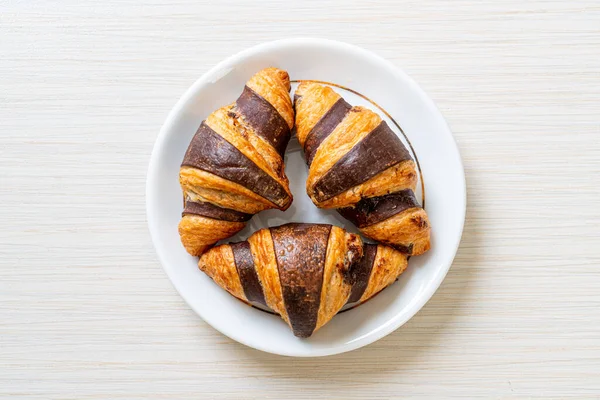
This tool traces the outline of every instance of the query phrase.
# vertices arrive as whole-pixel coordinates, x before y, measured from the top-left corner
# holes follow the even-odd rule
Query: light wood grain
[[[104,1],[4,1],[0,5],[0,395],[5,398],[133,399],[192,398],[306,398],[315,399],[487,397],[600,397],[600,4],[597,0],[547,1],[331,1],[265,2],[182,0],[172,2]],[[306,35],[338,39],[368,48],[389,59],[416,79],[437,103],[455,133],[466,168],[469,205],[462,246],[447,279],[428,305],[401,329],[371,346],[346,354],[320,359],[288,359],[253,351],[222,336],[197,317],[177,295],[156,259],[146,227],[144,205],[145,173],[153,142],[170,108],[193,81],[221,59],[253,44],[279,38]]]

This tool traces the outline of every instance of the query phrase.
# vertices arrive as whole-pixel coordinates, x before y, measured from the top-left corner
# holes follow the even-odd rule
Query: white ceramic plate
[[[432,296],[444,278],[453,260],[461,238],[466,208],[466,191],[464,173],[459,153],[448,126],[433,103],[414,81],[389,62],[370,52],[345,43],[316,39],[291,39],[266,43],[241,52],[220,63],[200,78],[183,96],[172,110],[160,132],[152,153],[148,172],[146,198],[149,229],[161,263],[176,288],[189,305],[207,322],[225,335],[248,346],[267,352],[292,356],[324,356],[352,350],[374,342],[398,328],[412,317]],[[248,306],[228,294],[197,268],[197,259],[187,254],[180,242],[177,229],[182,210],[182,196],[178,181],[178,170],[187,147],[202,120],[215,109],[236,100],[246,82],[254,73],[271,65],[287,70],[292,80],[317,80],[339,85],[335,88],[350,104],[367,106],[379,112],[405,143],[409,140],[422,173],[424,192],[417,190],[417,196],[426,200],[425,208],[428,213],[432,227],[432,248],[426,255],[411,258],[408,269],[397,282],[365,304],[340,314],[308,339],[297,339],[280,318]],[[256,215],[242,232],[230,240],[235,241],[244,240],[255,230],[288,222],[321,222],[334,224],[355,232],[355,228],[336,213],[317,209],[305,193],[306,167],[297,141],[293,138],[286,154],[286,170],[294,197],[293,205],[285,212],[270,210]]]

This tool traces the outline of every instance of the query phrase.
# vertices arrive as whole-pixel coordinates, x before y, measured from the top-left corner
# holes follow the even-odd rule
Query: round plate
[[[444,278],[453,260],[461,238],[466,208],[466,188],[463,168],[458,150],[448,126],[434,104],[413,80],[389,62],[370,52],[345,43],[316,39],[290,39],[263,44],[241,52],[218,64],[194,83],[173,108],[159,134],[152,153],[148,174],[146,196],[149,229],[159,258],[172,283],[184,299],[205,321],[227,336],[248,346],[267,352],[292,356],[322,356],[346,352],[369,344],[392,332],[411,318],[432,296]],[[422,172],[417,194],[423,199],[432,227],[432,249],[424,255],[411,258],[407,269],[397,282],[363,305],[340,314],[308,339],[297,339],[279,317],[248,306],[219,287],[197,268],[197,258],[187,254],[180,242],[177,229],[183,207],[178,175],[180,164],[189,143],[202,120],[217,108],[235,101],[249,78],[258,71],[271,66],[287,70],[293,82],[292,93],[299,80],[316,80],[329,84],[352,105],[364,105],[378,112],[412,150]],[[292,139],[285,158],[286,171],[295,200],[287,211],[269,210],[255,216],[244,230],[229,240],[234,241],[244,240],[257,229],[289,222],[322,222],[334,224],[356,233],[355,228],[335,212],[317,209],[305,193],[306,167],[297,141]]]

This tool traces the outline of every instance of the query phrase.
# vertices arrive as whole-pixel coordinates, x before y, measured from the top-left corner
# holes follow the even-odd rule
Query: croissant
[[[236,102],[216,110],[201,123],[186,152],[180,170],[180,182],[184,195],[184,209],[179,227],[182,244],[191,255],[199,255],[219,240],[232,236],[243,228],[252,215],[263,210],[274,208],[284,210],[293,202],[288,180],[284,172],[283,158],[294,122],[294,115],[290,95],[290,80],[287,72],[274,68],[267,68],[254,75],[247,83]]]
[[[363,246],[360,237],[335,226],[323,224],[305,224],[291,223],[282,226],[259,230],[250,236],[247,241],[214,247],[200,257],[198,266],[220,286],[239,299],[248,303],[256,303],[275,311],[290,327],[297,337],[308,337],[325,324],[347,303],[362,303],[396,280],[407,267],[407,256],[391,247],[367,244]]]
[[[306,190],[314,204],[321,208],[335,208],[344,217],[356,225],[365,236],[389,245],[409,255],[419,255],[430,249],[430,224],[426,213],[419,204],[414,194],[417,178],[416,166],[410,154],[401,141],[377,113],[359,106],[353,107],[331,88],[313,82],[303,82],[298,86],[294,97],[296,134],[304,152],[309,169]]]

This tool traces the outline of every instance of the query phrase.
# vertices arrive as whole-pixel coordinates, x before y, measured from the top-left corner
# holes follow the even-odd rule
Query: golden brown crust
[[[321,118],[341,97],[329,87],[309,82],[302,82],[295,91],[295,95],[301,98],[296,104],[296,134],[300,144],[304,147],[307,136]]]
[[[347,233],[344,229],[333,226],[330,233],[324,270],[321,292],[320,303],[315,331],[331,320],[346,303],[350,295],[352,285],[348,277],[348,272],[350,265],[362,256],[362,240],[356,235]]]
[[[269,102],[275,108],[288,124],[290,130],[294,125],[294,113],[289,93],[291,87],[288,73],[283,70],[271,67],[264,69],[255,75],[247,82],[247,86]]]
[[[234,296],[242,300],[247,302],[238,273],[235,263],[231,246],[227,245],[220,245],[203,254],[199,261],[198,265],[200,269],[209,276],[220,286],[225,289]]]
[[[236,129],[244,138],[248,140],[252,147],[263,157],[264,161],[268,164],[270,169],[278,176],[281,181],[287,187],[288,183],[288,179],[285,174],[284,167],[284,161],[275,148],[266,140],[257,134],[244,117],[235,115],[232,123],[236,124]]]
[[[388,286],[396,281],[400,274],[402,274],[407,267],[408,263],[406,255],[388,246],[378,245],[377,252],[370,275],[368,284],[363,294],[360,299],[360,302],[364,302]]]
[[[320,206],[314,196],[314,186],[332,166],[354,147],[358,142],[366,136],[381,123],[381,118],[375,113],[361,107],[354,107],[342,121],[333,131],[321,144],[317,150],[309,170],[306,186],[308,194],[318,207]]]
[[[242,130],[234,117],[230,116],[233,104],[217,110],[207,117],[206,124],[228,142],[235,146],[241,153],[249,159],[257,166],[285,188],[291,202],[291,193],[289,190],[287,178],[282,178],[283,174],[280,175],[281,157],[276,153],[266,152],[262,153],[258,150],[264,150],[263,145],[258,148],[254,147],[251,142],[247,139],[248,132],[252,132],[251,127],[246,127]],[[264,156],[270,159],[267,161]],[[279,161],[274,160],[273,158],[279,159]]]
[[[427,214],[422,208],[411,208],[383,221],[373,225],[362,228],[361,232],[366,236],[386,244],[393,245],[398,245],[412,248],[411,255],[420,255],[430,249],[430,226]]]
[[[196,256],[200,255],[218,241],[231,236],[242,230],[245,226],[245,222],[235,222],[218,220],[197,215],[184,215],[179,224],[178,229],[181,241],[189,254]]]
[[[274,207],[272,203],[244,187],[205,171],[189,167],[181,167],[180,172],[180,184],[185,193],[192,193],[204,200],[224,208],[233,209],[242,212],[253,214]]]
[[[284,304],[281,286],[271,233],[269,229],[262,229],[251,235],[248,239],[254,260],[257,273],[263,289],[265,300],[269,308],[277,313],[289,324],[289,319]]]
[[[349,206],[354,204],[366,197],[372,197],[379,196],[409,188],[414,191],[417,181],[417,175],[414,161],[410,160],[406,160],[389,168],[363,183],[352,188],[330,199],[318,204],[319,208],[337,208]]]

